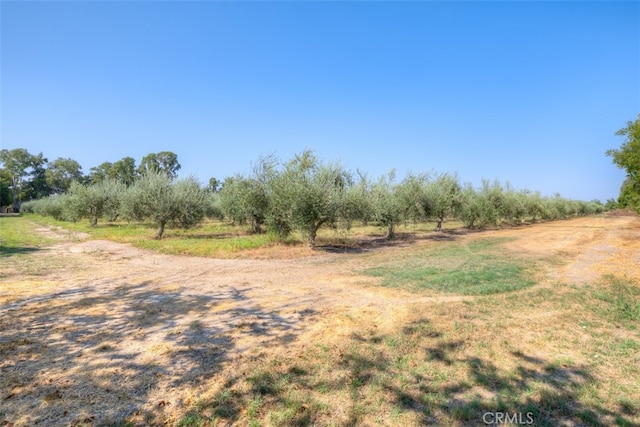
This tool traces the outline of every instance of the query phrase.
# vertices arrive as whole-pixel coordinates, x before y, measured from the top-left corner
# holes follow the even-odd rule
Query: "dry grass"
[[[415,234],[392,245],[365,244],[357,251],[333,251],[341,243],[323,235],[327,248],[291,260],[296,246],[276,248],[271,260],[215,260],[154,254],[108,242],[69,242],[32,253],[10,255],[52,264],[51,273],[41,269],[42,277],[23,271],[29,267],[17,264],[5,277],[2,292],[22,291],[15,303],[0,305],[0,423],[20,425],[160,425],[193,426],[224,425],[479,425],[485,412],[531,413],[536,425],[639,425],[640,397],[636,382],[640,375],[640,289],[637,263],[627,264],[639,256],[640,223],[633,217],[581,219],[485,233]],[[393,289],[379,287],[380,279],[360,275],[363,270],[382,265],[390,271],[426,265],[444,268],[483,258],[492,262],[501,257],[532,266],[532,286],[488,296],[463,296],[431,288]],[[52,288],[29,291],[28,284],[38,278]]]

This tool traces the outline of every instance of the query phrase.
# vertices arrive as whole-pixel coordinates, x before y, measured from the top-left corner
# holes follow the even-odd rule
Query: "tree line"
[[[58,158],[50,162],[42,153],[33,155],[23,148],[19,148],[11,150],[4,149],[0,150],[0,207],[11,206],[14,211],[18,212],[23,201],[33,200],[56,194],[65,194],[71,187],[72,183],[76,182],[84,184],[96,184],[106,180],[112,180],[129,186],[139,177],[151,171],[160,171],[172,178],[176,177],[181,166],[175,153],[168,151],[162,151],[158,153],[150,153],[142,158],[140,164],[136,166],[135,158],[127,157],[113,163],[106,162],[91,168],[88,174],[83,174],[81,165],[75,160],[70,158]]]
[[[314,245],[319,228],[349,229],[355,221],[384,227],[386,238],[392,239],[399,225],[434,220],[439,231],[445,220],[455,218],[470,228],[522,223],[526,220],[551,220],[601,212],[606,208],[600,201],[586,202],[566,199],[558,195],[546,197],[537,192],[516,189],[498,182],[483,181],[480,187],[460,183],[455,174],[411,174],[399,181],[393,171],[373,180],[361,171],[352,173],[337,163],[322,161],[309,149],[282,163],[274,155],[259,158],[249,174],[236,174],[220,183],[212,178],[206,188],[193,178],[178,179],[164,167],[149,168],[129,182],[107,174],[87,182],[73,181],[66,192],[27,202],[22,205],[23,211],[52,216],[58,219],[74,221],[88,219],[94,227],[102,217],[111,221],[120,219],[153,223],[157,228],[156,238],[162,238],[166,227],[190,228],[197,225],[206,217],[223,219],[234,224],[249,226],[254,233],[271,232],[283,239],[298,230],[310,246]]]

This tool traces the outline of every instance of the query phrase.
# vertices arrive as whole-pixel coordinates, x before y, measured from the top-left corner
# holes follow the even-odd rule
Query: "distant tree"
[[[617,131],[615,135],[624,136],[625,140],[619,149],[611,149],[606,152],[607,155],[612,157],[613,163],[627,172],[627,179],[622,187],[618,202],[621,207],[628,207],[640,211],[640,113],[635,121],[628,121],[626,127]]]
[[[356,172],[357,177],[348,188],[345,194],[344,202],[341,208],[340,218],[343,222],[343,229],[350,229],[352,221],[359,220],[366,224],[372,220],[372,206],[370,197],[371,193],[371,183],[367,175],[361,171]]]
[[[208,182],[207,188],[206,188],[208,192],[212,193],[216,193],[220,191],[221,187],[221,182],[217,179],[215,177],[211,177]]]
[[[618,208],[618,203],[616,199],[610,198],[605,202],[605,209],[608,210],[613,210]]]
[[[269,197],[267,188],[263,186],[256,179],[245,177],[241,175],[238,175],[226,180],[220,192],[220,206],[225,217],[231,219],[234,223],[243,224],[250,222],[253,233],[261,233],[261,227],[265,222],[266,217],[269,206]]]
[[[89,183],[97,183],[106,180],[110,178],[110,172],[113,166],[112,162],[104,162],[99,165],[90,168],[90,172],[88,178]]]
[[[471,184],[466,184],[462,190],[461,195],[461,205],[458,214],[459,219],[463,222],[466,227],[470,229],[492,225],[497,225],[499,218],[499,213],[504,201],[501,186],[495,181],[492,185],[488,180],[483,180],[483,185],[479,190],[475,190]]]
[[[173,226],[187,228],[195,226],[203,219],[207,205],[206,193],[195,179],[189,178],[173,182],[167,174],[157,171],[148,171],[131,186],[124,194],[122,201],[122,208],[123,216],[132,220],[151,221],[158,227],[156,238],[162,239],[166,226]]]
[[[545,216],[545,202],[543,198],[539,192],[529,193],[531,192],[526,192],[525,204],[526,214],[534,221]]]
[[[107,176],[111,179],[124,184],[124,185],[129,186],[133,184],[138,175],[136,171],[135,160],[131,157],[125,157],[120,160],[116,161],[111,167]]]
[[[243,224],[249,222],[254,233],[260,233],[266,221],[271,204],[271,182],[277,174],[276,169],[277,159],[272,156],[259,158],[258,163],[254,165],[251,176],[245,177],[239,174],[225,181],[220,191],[220,206],[224,215],[235,223]]]
[[[113,180],[125,184],[126,186],[130,186],[138,176],[138,171],[135,164],[135,160],[131,157],[125,157],[113,163],[109,162],[104,162],[97,166],[90,169],[90,173],[87,180],[91,183],[97,183],[106,180]]]
[[[44,157],[42,153],[33,156],[32,159],[31,170],[29,174],[30,180],[29,178],[25,184],[25,189],[24,193],[26,201],[40,198],[53,194],[52,189],[47,181],[46,174],[48,164],[48,160]]]
[[[398,202],[399,202],[398,208],[401,210],[401,214],[403,221],[411,221],[415,223],[426,220],[431,215],[433,208],[433,202],[427,190],[428,176],[424,174],[416,174],[410,173],[396,188]]]
[[[437,176],[428,183],[426,190],[428,197],[431,202],[431,215],[437,220],[436,231],[441,231],[443,222],[447,216],[454,216],[459,209],[461,202],[461,189],[456,175],[446,173]]]
[[[527,191],[517,191],[508,183],[507,183],[503,193],[503,200],[500,212],[501,218],[509,223],[523,223],[528,212],[527,205],[527,198],[529,194]]]
[[[11,196],[14,210],[19,211],[23,198],[33,198],[46,195],[45,191],[40,184],[44,181],[44,165],[48,162],[40,152],[38,155],[32,155],[26,149],[20,148],[10,150],[4,149],[0,150],[0,162],[2,162],[5,175],[9,177],[10,183]],[[31,180],[25,179],[31,175]]]
[[[169,151],[162,151],[157,153],[151,153],[144,157],[143,158],[138,168],[138,172],[140,175],[144,175],[150,172],[161,172],[168,176],[171,180],[177,178],[177,172],[182,168],[178,160],[177,154]]]
[[[13,201],[11,191],[11,182],[12,182],[10,174],[4,169],[0,169],[0,207],[10,206]]]
[[[52,193],[60,194],[66,192],[70,187],[73,181],[81,181],[83,176],[81,165],[76,161],[70,158],[58,158],[52,162],[50,162],[45,172],[46,183]]]
[[[68,207],[73,213],[71,216],[78,218],[89,218],[91,226],[96,226],[99,218],[106,216],[113,221],[118,215],[120,200],[126,189],[126,187],[123,183],[113,180],[108,179],[91,185],[83,185],[76,181],[72,182],[68,193],[69,197]]]
[[[58,220],[72,221],[76,221],[78,217],[73,209],[70,209],[71,196],[67,194],[54,194],[43,198],[31,201],[25,202],[24,206],[26,212],[32,212],[39,215],[46,216],[50,216]]]
[[[205,216],[221,220],[225,218],[222,210],[220,199],[220,192],[212,192],[206,191],[207,195],[206,201]]]
[[[378,181],[371,186],[370,197],[372,220],[386,228],[385,238],[389,240],[395,236],[395,227],[404,220],[404,214],[397,189],[398,185],[395,181],[395,171],[392,171],[386,175],[381,176]]]

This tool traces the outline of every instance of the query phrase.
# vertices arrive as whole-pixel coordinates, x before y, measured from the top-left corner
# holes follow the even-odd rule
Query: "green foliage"
[[[606,152],[606,155],[611,156],[614,164],[626,171],[627,175],[627,179],[621,189],[620,196],[618,202],[620,206],[630,208],[640,212],[640,113],[635,121],[628,121],[626,127],[617,131],[616,135],[625,137],[625,140],[619,149],[611,149]]]
[[[398,202],[399,202],[398,209],[399,208],[404,221],[408,221],[417,222],[426,220],[427,217],[430,216],[433,208],[431,200],[427,191],[427,184],[428,178],[425,174],[415,175],[410,173],[400,184],[396,189]]]
[[[56,194],[43,198],[23,203],[23,208],[25,212],[33,213],[44,216],[48,216],[58,220],[73,221],[77,220],[79,218],[72,209],[69,209],[71,196],[64,194]]]
[[[70,158],[58,158],[50,163],[45,171],[46,183],[53,193],[61,194],[67,191],[70,187],[73,181],[80,181],[83,176],[81,170],[82,168],[78,162]]]
[[[254,233],[258,233],[262,231],[261,227],[265,222],[271,206],[271,189],[272,181],[277,174],[276,170],[277,158],[272,157],[262,157],[254,167],[251,177],[246,177],[239,175],[225,179],[220,192],[220,207],[224,216],[230,219],[235,223],[244,224],[249,222]]]
[[[26,200],[31,200],[43,197],[52,194],[52,189],[47,181],[46,174],[48,161],[41,152],[40,154],[32,156],[30,167],[31,169],[29,175],[30,179],[25,182],[23,195]]]
[[[69,204],[68,209],[73,210],[74,214],[77,218],[89,218],[92,226],[97,225],[99,218],[105,216],[110,220],[115,220],[119,214],[121,195],[125,192],[126,188],[123,183],[111,180],[105,180],[92,185],[81,185],[76,182],[72,183],[69,193]]]
[[[0,169],[0,207],[9,206],[12,204],[13,200],[11,189],[11,177],[9,173],[4,169]]]
[[[627,208],[635,210],[640,212],[640,180],[635,180],[630,177],[623,182],[620,191],[619,197],[617,203],[620,208]]]
[[[486,187],[482,190],[478,191],[473,188],[471,184],[466,184],[461,193],[461,205],[458,214],[459,218],[467,228],[472,229],[476,227],[482,227],[497,222],[497,213],[495,207],[486,196]]]
[[[438,176],[427,184],[426,189],[427,198],[430,202],[430,216],[434,217],[437,221],[436,231],[440,231],[442,227],[442,223],[447,216],[452,216],[459,212],[462,204],[462,195],[461,188],[458,182],[457,176],[445,173]]]
[[[208,192],[206,199],[205,216],[209,218],[218,219],[223,219],[224,215],[221,202],[221,197],[219,192]]]
[[[138,175],[135,164],[135,160],[130,157],[125,157],[113,163],[109,162],[104,162],[97,166],[90,169],[90,173],[87,180],[91,183],[98,183],[107,180],[115,181],[123,184],[129,187],[137,179]]]
[[[314,245],[318,229],[324,224],[334,225],[339,223],[344,210],[348,192],[352,182],[350,174],[337,164],[327,164],[320,162],[312,152],[307,150],[287,163],[282,172],[273,177],[271,181],[271,205],[267,218],[267,222],[270,228],[281,236],[286,236],[292,229],[298,229],[302,234],[310,247]]]
[[[370,193],[370,197],[372,220],[382,226],[387,228],[385,237],[389,239],[393,238],[395,233],[395,227],[404,220],[405,217],[397,189],[398,184],[395,183],[395,171],[392,171],[387,175],[382,176],[372,187]]]
[[[261,233],[264,227],[282,240],[296,229],[312,247],[319,229],[324,226],[347,231],[355,219],[366,224],[370,221],[386,228],[386,238],[393,238],[397,224],[415,223],[433,219],[437,220],[436,231],[447,217],[461,220],[468,229],[541,219],[551,220],[601,212],[606,208],[599,201],[585,202],[568,200],[559,196],[543,197],[538,193],[514,190],[508,183],[504,188],[498,181],[484,181],[479,189],[470,184],[460,185],[456,176],[449,174],[435,175],[433,179],[425,174],[410,174],[398,183],[393,172],[372,183],[365,174],[358,172],[356,179],[339,165],[320,161],[311,150],[304,151],[282,166],[274,156],[261,157],[249,176],[237,175],[226,179],[222,185],[213,177],[204,190],[193,180],[173,183],[180,166],[174,153],[165,151],[146,155],[137,169],[133,158],[126,157],[114,163],[105,162],[91,169],[90,176],[82,180],[80,164],[71,159],[57,159],[45,168],[47,161],[41,154],[34,156],[22,149],[0,152],[4,167],[0,171],[0,195],[3,203],[37,196],[43,199],[26,205],[26,210],[72,221],[87,217],[94,226],[103,215],[113,220],[123,213],[126,219],[154,222],[158,227],[158,239],[162,236],[165,226],[190,227],[199,222],[203,216],[220,219],[225,218],[236,224],[250,224],[253,233]],[[635,203],[637,193],[631,184],[626,184],[621,196],[624,203]],[[52,193],[69,193],[60,198],[41,197]]]
[[[150,171],[134,183],[124,194],[122,201],[122,212],[124,217],[133,220],[148,220],[153,222],[159,227],[156,238],[161,239],[166,225],[187,228],[197,225],[203,219],[206,208],[206,194],[192,177],[172,183],[171,178],[163,172],[154,172]]]
[[[41,197],[47,194],[43,187],[46,183],[44,177],[44,170],[43,166],[47,161],[41,153],[37,155],[32,155],[26,149],[20,148],[10,150],[4,149],[0,150],[0,162],[2,162],[5,177],[9,180],[9,187],[11,191],[11,197],[14,205],[14,209],[19,209],[23,199]],[[27,180],[27,176],[32,176],[33,180]]]
[[[182,168],[175,153],[168,151],[162,151],[157,153],[151,153],[144,157],[143,158],[138,168],[138,172],[140,175],[144,175],[148,173],[153,173],[160,172],[166,175],[171,179],[175,179],[177,176],[177,172]]]

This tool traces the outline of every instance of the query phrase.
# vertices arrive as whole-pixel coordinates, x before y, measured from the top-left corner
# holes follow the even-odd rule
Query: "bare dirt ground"
[[[468,298],[460,296],[422,295],[376,286],[378,279],[357,273],[381,259],[392,259],[417,246],[439,244],[438,239],[419,239],[406,246],[368,249],[359,254],[325,253],[297,259],[250,260],[246,259],[223,260],[157,254],[116,243],[66,235],[59,230],[43,229],[47,236],[59,239],[59,243],[30,255],[30,266],[12,270],[0,290],[0,421],[5,425],[109,425],[126,419],[151,420],[158,414],[168,417],[184,411],[217,375],[265,351],[292,353],[304,349],[317,334],[340,334],[339,315],[364,316],[363,321],[383,323],[392,319],[404,308],[419,302],[428,304]],[[565,262],[542,273],[545,282],[589,283],[610,272],[640,281],[640,218],[632,216],[582,218],[487,232],[449,235],[453,239],[474,239],[489,236],[514,237],[507,245],[516,257],[558,256]]]

